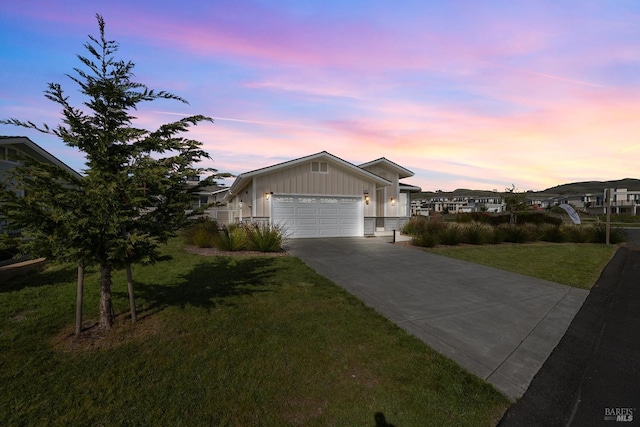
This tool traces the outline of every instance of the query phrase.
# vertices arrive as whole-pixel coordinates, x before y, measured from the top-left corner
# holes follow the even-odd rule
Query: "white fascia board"
[[[413,172],[383,157],[360,165],[358,167],[363,168],[379,164],[382,164],[388,168],[398,173],[400,179],[411,177],[415,175]]]

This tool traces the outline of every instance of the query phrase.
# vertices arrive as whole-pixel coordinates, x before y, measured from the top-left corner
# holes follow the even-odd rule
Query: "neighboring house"
[[[29,157],[41,162],[49,163],[57,166],[81,178],[81,175],[28,138],[21,136],[0,136],[0,182],[4,182],[4,174],[19,164],[19,157]]]
[[[410,193],[422,191],[419,187],[403,184],[400,180],[415,175],[410,171],[384,157],[361,165],[355,165],[325,151],[315,154],[248,172],[238,175],[231,187],[213,194],[219,198],[223,192],[222,206],[212,209],[208,212],[223,225],[242,222],[265,222],[283,227],[290,238],[368,236],[400,229],[410,218]]]
[[[589,194],[575,194],[571,195],[564,195],[558,196],[548,200],[548,207],[557,206],[561,204],[568,204],[575,208],[578,211],[586,212],[587,208],[594,204],[596,200],[596,196]]]
[[[191,209],[197,209],[204,206],[215,205],[219,205],[222,201],[222,199],[228,190],[228,187],[216,185],[200,187],[196,192],[193,193],[193,199],[191,205]],[[187,185],[192,188],[200,184],[200,176],[191,176],[187,178]]]
[[[29,157],[41,162],[52,164],[66,170],[76,176],[81,178],[81,175],[28,138],[21,136],[0,136],[0,183],[6,183],[5,174],[10,170],[20,164],[19,159],[22,157]],[[16,191],[19,195],[23,195],[23,190],[18,188]],[[2,221],[0,218],[0,232],[2,232]]]
[[[636,190],[629,190],[625,188],[620,188],[616,189],[613,189],[611,201],[611,214],[623,214],[636,215],[640,214],[640,191]],[[607,189],[604,189],[602,196],[591,196],[591,202],[587,210],[591,214],[606,214],[608,204],[607,193]]]
[[[501,197],[487,197],[465,196],[446,197],[433,197],[429,199],[412,201],[412,212],[416,215],[428,216],[432,213],[439,213],[446,212],[454,214],[460,213],[483,212],[498,213],[504,211],[504,204]]]

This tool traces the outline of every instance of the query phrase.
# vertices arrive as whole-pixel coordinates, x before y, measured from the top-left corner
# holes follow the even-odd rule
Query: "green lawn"
[[[396,426],[451,425],[471,426],[494,425],[510,402],[487,384],[419,342],[293,257],[244,258],[208,257],[184,253],[176,240],[166,249],[173,257],[173,261],[133,269],[141,320],[133,328],[125,318],[128,305],[124,273],[114,277],[114,298],[118,327],[107,338],[88,337],[80,343],[69,338],[73,329],[75,297],[75,269],[71,266],[55,265],[36,275],[0,285],[0,425],[103,425],[107,426],[186,425],[278,426],[283,425],[376,425],[375,413],[383,414],[387,422]],[[94,269],[86,279],[86,323],[97,320],[98,276]]]
[[[511,244],[472,246],[446,246],[424,249],[430,252],[514,272],[580,288],[589,289],[594,285],[603,269],[617,250],[617,246],[613,245],[608,246],[601,244],[550,243],[539,242],[528,244]]]

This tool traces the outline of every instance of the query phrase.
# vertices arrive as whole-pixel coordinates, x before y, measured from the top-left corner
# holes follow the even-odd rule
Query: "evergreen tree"
[[[164,91],[155,91],[133,80],[134,63],[114,59],[119,43],[105,39],[105,25],[102,16],[96,15],[99,26],[99,38],[91,36],[86,44],[87,56],[77,55],[83,68],[74,68],[75,75],[67,75],[77,85],[85,99],[82,106],[72,106],[59,84],[50,83],[44,95],[62,108],[63,122],[54,127],[13,119],[0,121],[56,135],[69,146],[77,148],[86,155],[85,177],[80,180],[55,172],[41,164],[26,163],[14,176],[12,185],[26,190],[26,198],[13,197],[9,188],[3,192],[6,202],[2,209],[10,223],[21,228],[41,246],[38,250],[59,258],[74,259],[80,267],[89,264],[99,265],[101,278],[100,327],[109,330],[113,324],[113,309],[111,299],[112,271],[126,267],[132,304],[132,320],[135,316],[130,273],[131,264],[139,262],[154,262],[160,259],[158,245],[165,242],[186,222],[186,212],[194,189],[187,186],[187,177],[201,174],[204,170],[193,167],[197,162],[209,156],[201,148],[201,143],[183,136],[191,126],[211,119],[199,114],[163,125],[152,131],[136,127],[133,113],[140,103],[161,99],[173,100],[186,103],[184,99]],[[46,171],[39,180],[29,178],[40,174],[37,170]],[[55,179],[44,176],[58,173]],[[43,184],[50,191],[40,191]],[[65,235],[74,238],[57,238]]]

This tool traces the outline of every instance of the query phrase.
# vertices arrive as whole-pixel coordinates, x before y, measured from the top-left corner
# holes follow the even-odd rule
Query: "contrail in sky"
[[[306,126],[287,124],[286,123],[270,122],[251,120],[220,117],[211,116],[215,120],[234,122],[253,124],[263,125],[270,126],[285,127],[306,129],[321,130],[326,131],[327,129],[325,128]],[[156,113],[170,115],[174,115],[186,117],[191,115],[189,114],[179,113],[175,112],[161,111],[153,111]]]

